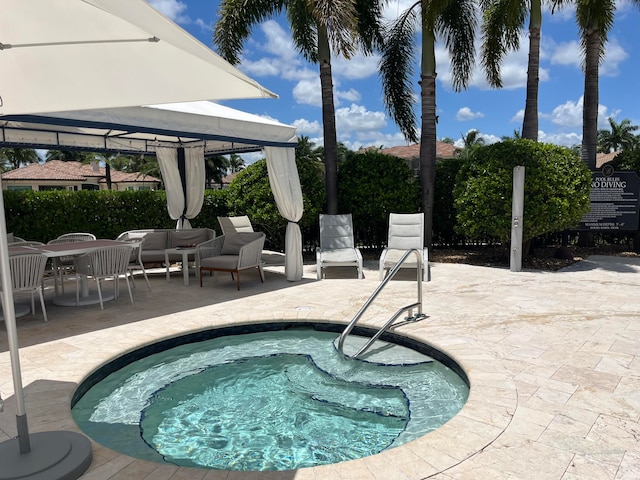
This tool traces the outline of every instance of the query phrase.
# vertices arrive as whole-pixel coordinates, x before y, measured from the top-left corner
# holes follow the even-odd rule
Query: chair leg
[[[98,292],[101,309],[104,310],[103,300],[101,290],[100,282],[99,278],[96,277],[97,288]]]
[[[203,277],[202,272],[203,274],[203,269],[201,266],[199,270],[200,286],[202,289],[203,285]]]
[[[264,274],[262,269],[261,266],[257,266],[261,282],[262,283],[264,283]]]
[[[237,289],[239,292],[240,288],[240,271],[237,271]],[[233,271],[231,274],[233,279]]]
[[[149,281],[146,271],[142,262],[140,262],[140,266],[143,273],[144,278],[147,284],[149,290],[151,290],[150,282]],[[133,276],[132,277],[133,279]]]
[[[48,319],[45,305],[43,293],[41,288],[38,291],[40,298],[41,306],[43,314],[44,320],[46,323],[48,320]]]
[[[125,279],[127,283],[127,286],[130,298],[132,304],[134,303],[132,293],[131,287],[129,281],[128,276],[125,275]]]

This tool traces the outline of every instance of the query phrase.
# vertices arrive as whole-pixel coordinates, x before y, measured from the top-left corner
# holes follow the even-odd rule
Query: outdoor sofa
[[[143,263],[165,263],[165,250],[180,247],[187,247],[194,248],[199,244],[211,239],[215,238],[215,230],[207,228],[194,228],[192,229],[141,229],[131,230],[124,232],[118,236],[118,240],[133,240],[142,239],[142,244],[141,259]],[[180,252],[169,252],[169,261],[182,261],[182,256]]]

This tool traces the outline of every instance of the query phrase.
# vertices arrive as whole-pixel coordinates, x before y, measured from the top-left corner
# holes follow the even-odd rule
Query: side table
[[[181,254],[182,258],[182,268],[184,285],[187,286],[189,285],[189,273],[188,269],[189,259],[189,255],[193,255],[197,252],[195,247],[175,247],[171,248],[165,249],[165,254],[166,276],[167,281],[171,280],[170,279],[170,268],[169,254]]]

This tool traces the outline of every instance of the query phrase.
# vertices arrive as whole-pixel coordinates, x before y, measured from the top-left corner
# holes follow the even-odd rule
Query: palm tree
[[[0,151],[0,162],[2,171],[5,171],[19,168],[20,166],[32,163],[36,163],[40,160],[35,150],[36,149],[22,148],[2,148]]]
[[[46,162],[54,160],[58,160],[66,162],[68,161],[85,162],[88,156],[92,156],[86,152],[81,151],[77,150],[48,150],[45,156],[45,160]]]
[[[421,70],[420,75],[421,95],[421,116],[420,151],[419,155],[422,208],[425,215],[425,245],[430,247],[432,240],[433,209],[436,157],[436,74],[435,42],[438,37],[444,41],[452,61],[453,87],[457,92],[467,87],[474,64],[475,49],[474,44],[477,21],[477,12],[473,0],[422,0],[415,3],[405,11],[390,25],[382,51],[380,70],[386,108],[408,141],[414,142],[418,140],[416,125],[411,77],[413,73],[412,64],[416,51],[415,37],[421,33]]]
[[[522,138],[530,139],[534,141],[538,140],[538,97],[541,29],[542,19],[542,0],[482,0],[481,4],[484,9],[484,17],[482,27],[483,36],[482,53],[482,63],[491,87],[502,88],[502,81],[500,77],[500,65],[508,50],[518,50],[520,45],[520,33],[523,28],[527,15],[529,16],[529,49],[525,108],[522,131]]]
[[[485,145],[485,139],[480,136],[480,131],[473,129],[468,131],[466,135],[461,134],[463,143],[463,149],[459,153],[459,158],[468,159],[472,157],[474,151],[478,148]]]
[[[245,168],[245,163],[243,158],[240,155],[236,154],[232,154],[229,156],[228,165],[229,170],[230,168],[230,173],[235,173],[240,171]]]
[[[210,157],[205,157],[205,184],[206,188],[213,188],[213,184],[218,184],[221,188],[223,178],[227,173],[229,166],[229,160],[225,157],[221,155]]]
[[[638,142],[637,137],[634,133],[639,127],[635,125],[631,125],[631,121],[627,119],[622,120],[620,123],[616,123],[611,116],[608,119],[611,130],[602,129],[597,132],[598,143],[598,150],[604,153],[614,152],[620,150],[633,150]]]
[[[583,63],[584,75],[583,118],[583,130],[581,156],[584,163],[593,171],[596,167],[597,139],[598,130],[597,126],[599,99],[599,65],[605,54],[608,33],[613,26],[616,7],[616,0],[554,0],[555,7],[562,7],[568,4],[575,4],[576,10],[576,19],[580,33],[582,50],[584,57]],[[640,0],[629,0],[633,3],[640,7]]]
[[[222,0],[219,11],[219,20],[214,29],[213,41],[222,57],[232,64],[237,64],[244,40],[249,37],[251,29],[255,24],[284,11],[289,22],[293,40],[298,50],[308,61],[319,65],[322,102],[326,193],[327,197],[327,213],[338,214],[337,177],[338,151],[331,67],[332,53],[348,59],[354,55],[358,45],[366,55],[382,42],[379,24],[382,1],[375,0],[262,0],[248,2],[244,0]]]

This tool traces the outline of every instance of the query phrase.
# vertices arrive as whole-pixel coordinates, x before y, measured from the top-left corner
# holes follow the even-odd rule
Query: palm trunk
[[[437,118],[436,113],[436,89],[435,36],[428,34],[429,30],[423,27],[423,40],[421,74],[421,94],[422,110],[420,156],[420,177],[422,200],[422,207],[424,214],[424,241],[426,247],[431,247],[433,234],[433,211],[436,165],[436,142],[437,138],[436,131]]]
[[[529,139],[534,141],[538,141],[538,99],[539,77],[540,41],[542,16],[540,0],[533,0],[531,6],[529,35],[530,33],[528,64],[527,78],[526,99],[522,131],[522,138]]]
[[[583,133],[581,157],[583,161],[592,171],[596,169],[597,135],[597,127],[599,96],[599,70],[600,50],[601,46],[600,39],[600,35],[597,29],[593,28],[586,34],[585,65],[585,76],[583,106]]]
[[[318,26],[318,47],[320,70],[320,76],[322,103],[322,112],[324,135],[324,151],[325,173],[326,197],[326,210],[328,214],[338,214],[338,193],[337,158],[338,156],[334,101],[332,80],[330,48],[325,28]]]

